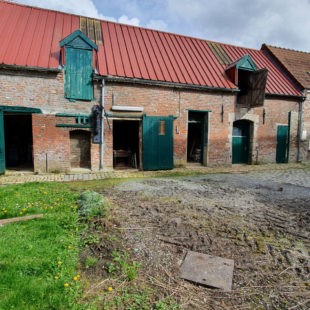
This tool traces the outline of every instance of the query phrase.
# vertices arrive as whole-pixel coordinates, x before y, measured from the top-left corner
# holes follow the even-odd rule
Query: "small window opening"
[[[159,135],[165,135],[165,122],[164,120],[160,120],[159,123]]]

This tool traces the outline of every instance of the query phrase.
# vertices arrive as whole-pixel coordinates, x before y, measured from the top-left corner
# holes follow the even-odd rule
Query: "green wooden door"
[[[70,99],[93,100],[93,94],[92,71],[93,73],[92,64],[92,50],[86,50],[66,47],[66,56],[65,79],[65,97]]]
[[[287,144],[288,138],[288,126],[278,126],[277,133],[277,138],[276,157],[276,162],[279,163],[286,163],[287,161],[287,150],[288,142]]]
[[[238,121],[236,122],[235,122],[233,127],[232,148],[232,163],[234,164],[245,163],[249,163],[249,158],[250,136],[250,126],[249,122],[243,121]]]
[[[149,116],[143,115],[143,169],[148,170],[173,169],[173,116],[166,117],[158,116]]]
[[[3,174],[5,171],[5,165],[6,167],[5,160],[5,149],[4,132],[4,126],[3,115],[3,111],[0,111],[0,174]]]

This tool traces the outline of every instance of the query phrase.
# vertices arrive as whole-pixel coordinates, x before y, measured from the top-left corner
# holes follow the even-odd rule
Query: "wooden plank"
[[[32,215],[20,217],[11,218],[7,219],[0,220],[0,226],[8,224],[13,222],[17,222],[22,221],[29,220],[37,218],[42,218],[43,216],[43,214],[35,214],[37,215]]]

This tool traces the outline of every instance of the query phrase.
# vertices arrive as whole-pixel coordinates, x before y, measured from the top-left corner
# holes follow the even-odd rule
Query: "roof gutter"
[[[15,70],[29,71],[40,72],[61,73],[61,69],[55,68],[46,68],[26,66],[15,65],[11,65],[3,64],[4,63],[0,64],[0,69]]]
[[[266,95],[271,96],[285,97],[285,98],[300,99],[298,100],[303,99],[303,101],[306,97],[302,95],[298,96],[299,95],[290,95],[284,94],[270,93],[266,93]]]
[[[131,83],[143,85],[156,86],[174,88],[179,88],[196,90],[207,91],[232,92],[232,93],[239,92],[239,90],[237,87],[236,89],[228,88],[214,87],[198,85],[181,83],[166,82],[160,81],[156,81],[143,79],[129,78],[110,76],[106,76],[94,75],[93,78],[98,80],[105,79],[105,81],[114,82],[127,83]]]

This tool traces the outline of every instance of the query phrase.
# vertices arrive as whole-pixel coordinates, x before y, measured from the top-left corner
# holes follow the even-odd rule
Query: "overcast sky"
[[[17,2],[62,11],[129,24],[156,29],[227,43],[260,49],[262,43],[310,52],[310,0],[187,0],[14,0]]]

